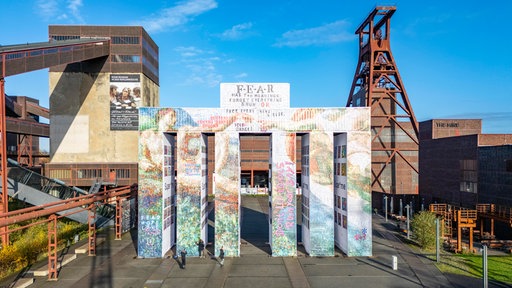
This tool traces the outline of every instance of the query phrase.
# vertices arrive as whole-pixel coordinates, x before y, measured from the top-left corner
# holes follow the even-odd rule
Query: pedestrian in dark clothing
[[[223,247],[223,245],[220,249],[219,257],[220,261],[220,263],[219,261],[221,267],[223,267],[224,263],[224,259],[225,255]]]
[[[186,262],[186,255],[187,253],[185,249],[183,249],[180,253],[182,265],[183,268],[185,268]]]
[[[205,251],[205,245],[203,240],[201,239],[199,239],[197,243],[196,241],[196,245],[198,245],[198,250],[200,258],[205,258],[205,254],[204,249]]]

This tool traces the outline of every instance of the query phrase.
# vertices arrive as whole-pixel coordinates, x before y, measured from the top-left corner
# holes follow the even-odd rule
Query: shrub
[[[7,276],[12,273],[20,270],[34,263],[43,257],[46,257],[48,250],[48,223],[44,223],[14,232],[10,236],[11,244],[0,249],[0,279]],[[86,233],[87,229],[87,225],[78,223],[64,219],[58,219],[57,237],[59,249],[65,247],[69,239],[78,233]],[[14,225],[9,228],[21,227],[17,225]],[[33,222],[38,220],[33,220],[26,223]]]
[[[426,211],[422,211],[414,216],[411,222],[411,229],[413,232],[412,237],[418,244],[421,248],[426,249],[430,249],[435,248],[436,240],[436,216],[434,213]]]

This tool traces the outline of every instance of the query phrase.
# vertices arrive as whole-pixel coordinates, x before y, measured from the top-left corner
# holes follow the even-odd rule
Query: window
[[[140,63],[140,55],[121,55],[115,54],[113,55],[112,56],[112,62],[123,63]]]
[[[70,40],[75,40],[80,39],[80,36],[76,35],[52,35],[51,38],[53,40],[59,41]]]
[[[460,191],[463,192],[473,193],[477,193],[477,185],[478,187],[477,178],[478,180],[477,171],[477,160],[461,160],[460,163],[461,176],[460,183]]]
[[[126,37],[120,36],[113,36],[115,37],[111,37],[111,43],[115,45],[128,44],[136,44],[134,45],[140,44],[140,37],[134,37],[124,36]]]

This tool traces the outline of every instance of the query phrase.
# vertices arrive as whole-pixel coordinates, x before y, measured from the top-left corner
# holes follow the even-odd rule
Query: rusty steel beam
[[[8,213],[8,197],[7,174],[7,154],[6,149],[7,143],[6,134],[6,130],[5,95],[5,62],[6,58],[5,55],[2,55],[2,74],[0,80],[0,167],[2,190],[0,201],[0,214]],[[9,235],[7,226],[0,226],[0,233],[2,233],[1,240],[3,245],[5,246],[9,245]],[[2,220],[3,216],[0,220]]]
[[[136,186],[126,186],[109,190],[77,197],[60,201],[54,202],[39,206],[22,209],[0,214],[0,227],[6,227],[6,226],[22,222],[28,220],[46,216],[56,213],[76,208],[87,206],[95,202],[117,197],[124,196],[135,193]]]
[[[48,228],[48,280],[56,281],[58,274],[57,268],[58,270],[57,252],[58,254],[57,223],[57,218],[55,214],[49,215]]]
[[[38,104],[31,102],[26,101],[26,108],[28,113],[29,113],[49,119],[49,109],[38,105]]]
[[[122,199],[118,198],[117,200],[116,198],[116,211],[115,222],[116,240],[121,240],[122,230],[122,207],[121,203]]]
[[[95,226],[96,220],[95,222],[96,214],[96,207],[95,203],[91,203],[89,206],[88,211],[88,255],[91,256],[95,256],[96,254],[96,224]]]

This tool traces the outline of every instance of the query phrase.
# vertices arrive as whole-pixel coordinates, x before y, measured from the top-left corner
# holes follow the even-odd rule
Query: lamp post
[[[387,206],[387,201],[388,197],[385,195],[384,194],[384,199],[385,209],[384,207],[385,215],[385,221],[388,222],[388,217],[387,212],[388,214],[387,210],[388,210],[387,208],[388,204]]]
[[[406,220],[407,226],[407,239],[410,239],[410,227],[409,223],[410,213],[410,207],[408,204],[405,206],[406,210],[406,218],[407,222]]]
[[[484,288],[488,288],[488,270],[487,247],[486,245],[483,245],[482,256],[483,281],[483,286]]]
[[[440,246],[439,248],[440,243],[439,238],[439,228],[440,224],[439,222],[439,218],[436,217],[436,221],[435,219],[436,225],[436,262],[439,263],[440,257],[439,252]]]

